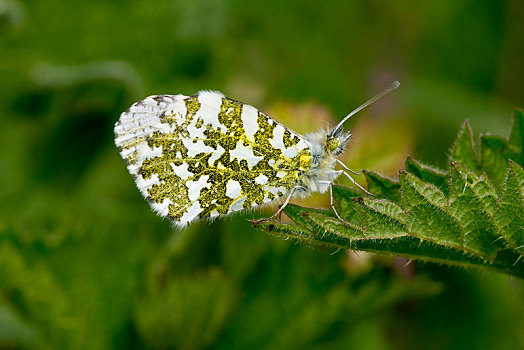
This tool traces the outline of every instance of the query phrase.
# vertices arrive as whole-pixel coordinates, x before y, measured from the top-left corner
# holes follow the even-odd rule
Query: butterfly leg
[[[319,181],[322,183],[328,184],[329,186],[330,199],[330,203],[331,207],[337,218],[343,222],[345,224],[349,226],[349,223],[340,216],[337,210],[334,205],[334,198],[332,189],[333,187],[333,182],[329,181]]]
[[[344,169],[354,174],[355,175],[362,175],[363,173],[363,171],[362,168],[360,172],[356,172],[347,167],[343,162],[338,159],[336,159],[336,162],[340,164]]]
[[[303,186],[296,186],[291,189],[289,194],[284,202],[275,214],[267,218],[263,218],[258,220],[248,220],[254,225],[256,225],[262,222],[274,219],[280,215],[284,209],[288,204],[293,195],[294,191]]]
[[[349,178],[352,183],[360,189],[366,193],[372,196],[375,196],[356,182],[350,174],[343,170],[340,170],[336,173],[343,174],[348,178]]]
[[[339,220],[343,222],[346,226],[350,226],[351,227],[350,223],[342,218],[339,214],[334,205],[334,198],[332,190],[333,186],[333,182],[330,182],[329,184],[330,198],[331,207],[333,211]],[[367,237],[363,231],[363,233],[364,237],[368,238]]]
[[[344,169],[348,171],[348,172],[345,171],[340,171],[340,173],[342,173],[347,177],[349,178],[351,182],[366,193],[372,196],[374,196],[373,194],[368,191],[355,181],[352,176],[348,173],[349,171],[350,172],[355,175],[362,175],[363,173],[362,169],[360,172],[356,172],[348,168],[343,162],[338,159],[336,159],[336,162],[341,165]]]

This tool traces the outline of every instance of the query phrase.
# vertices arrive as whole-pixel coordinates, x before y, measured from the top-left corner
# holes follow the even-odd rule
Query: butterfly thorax
[[[351,135],[349,132],[345,133],[341,130],[335,134],[328,130],[322,129],[316,132],[307,134],[306,138],[309,148],[311,156],[310,168],[304,171],[298,179],[298,186],[302,186],[297,191],[297,196],[307,196],[314,192],[318,192],[323,193],[327,191],[329,187],[329,183],[335,180],[339,174],[335,169],[337,156],[343,152],[349,142]]]

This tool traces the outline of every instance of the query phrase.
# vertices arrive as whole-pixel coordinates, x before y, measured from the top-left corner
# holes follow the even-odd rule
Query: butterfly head
[[[334,129],[327,133],[326,138],[325,146],[328,153],[334,156],[340,155],[345,149],[350,140],[351,136],[351,132],[344,132],[342,128]]]

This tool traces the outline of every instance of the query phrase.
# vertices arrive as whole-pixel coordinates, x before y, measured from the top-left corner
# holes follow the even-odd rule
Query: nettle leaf
[[[406,171],[413,174],[419,178],[424,181],[432,184],[436,186],[445,193],[448,194],[448,176],[445,171],[428,166],[422,164],[418,162],[410,157],[408,157],[405,163],[405,167]]]
[[[482,135],[480,139],[480,149],[477,153],[468,121],[464,123],[451,150],[449,167],[447,172],[424,165],[407,157],[404,170],[400,172],[398,180],[389,179],[370,171],[364,172],[370,190],[376,197],[362,197],[361,193],[347,187],[337,186],[333,188],[337,210],[346,222],[339,220],[331,211],[288,205],[284,211],[295,224],[286,224],[274,221],[261,222],[258,227],[275,235],[310,245],[343,248],[398,255],[414,259],[467,267],[485,268],[524,278],[524,178],[524,113],[518,109],[514,112],[513,126],[508,139],[491,135]]]

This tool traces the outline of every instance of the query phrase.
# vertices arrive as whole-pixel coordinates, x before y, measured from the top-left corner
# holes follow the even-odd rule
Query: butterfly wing
[[[295,185],[301,173],[310,167],[310,151],[305,139],[251,106],[229,99],[217,92],[204,91],[190,97],[179,95],[166,95],[152,96],[136,103],[123,113],[115,126],[115,142],[140,191],[149,201],[153,209],[161,215],[170,217],[176,224],[185,225],[199,218],[222,215],[273,201],[285,195]]]

